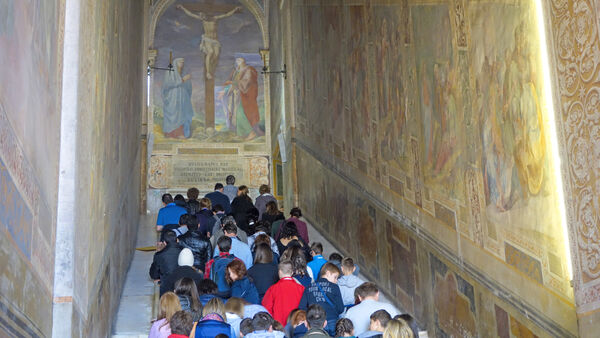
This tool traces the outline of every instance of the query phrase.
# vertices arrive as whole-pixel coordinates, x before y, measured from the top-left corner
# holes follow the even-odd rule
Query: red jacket
[[[262,304],[269,312],[273,317],[276,320],[284,326],[286,325],[288,317],[291,311],[297,308],[299,304],[304,291],[304,287],[291,277],[285,277],[281,279],[267,290],[263,299]]]

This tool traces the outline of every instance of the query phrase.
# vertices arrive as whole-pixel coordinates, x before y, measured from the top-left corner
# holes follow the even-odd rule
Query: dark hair
[[[313,242],[310,247],[311,251],[312,251],[316,254],[322,254],[323,252],[323,245],[319,242]]]
[[[193,188],[188,189],[187,194],[189,200],[195,200],[197,199],[199,195],[199,191],[197,188],[193,187]]]
[[[265,212],[270,215],[276,215],[279,213],[277,201],[272,200],[266,203],[266,210]]]
[[[221,204],[217,204],[212,206],[214,207],[212,209],[214,213],[215,211],[215,213],[220,211],[224,211],[224,209],[222,205]]]
[[[415,321],[413,317],[409,314],[408,313],[405,313],[397,315],[392,319],[399,320],[397,319],[403,320],[407,323],[413,333],[414,338],[415,337],[418,337],[418,332],[415,331],[414,326],[415,328],[414,321]]]
[[[248,187],[245,185],[241,185],[238,187],[238,191],[241,192],[242,197],[243,196],[247,196],[249,191],[248,192]]]
[[[322,267],[319,274],[319,277],[322,277],[328,272],[336,274],[337,272],[338,276],[341,275],[341,271],[340,270],[335,264],[328,262],[322,266]]]
[[[244,318],[240,323],[240,333],[244,336],[254,331],[253,320],[250,318]]]
[[[290,215],[298,218],[302,216],[301,209],[297,207],[295,207],[290,210]]]
[[[168,230],[164,232],[163,237],[164,242],[168,243],[167,244],[167,245],[171,244],[175,244],[177,241],[177,236],[175,232],[171,230]]]
[[[166,193],[162,195],[162,202],[166,204],[173,203],[173,198],[171,194],[167,193]]]
[[[199,297],[196,284],[191,278],[185,277],[176,281],[174,290],[175,294],[180,295],[184,295],[189,297],[191,303],[190,307],[192,311],[197,312],[201,311],[201,305],[199,301]]]
[[[353,324],[351,320],[347,318],[341,318],[336,322],[335,329],[335,336],[338,337],[342,337],[346,334],[352,334],[354,328]]]
[[[225,232],[231,234],[237,234],[238,230],[236,225],[231,223],[232,222],[228,222],[224,224],[223,229],[224,234]]]
[[[189,215],[186,223],[185,223],[187,226],[189,231],[196,231],[198,228],[198,223],[199,225],[198,219],[196,215]]]
[[[271,244],[271,238],[266,234],[261,234],[255,237],[254,245],[255,247],[262,243],[267,244],[270,248]]]
[[[293,236],[299,237],[299,235],[296,224],[295,223],[290,221],[291,222],[288,222],[284,223],[280,231],[280,238],[288,238],[295,237]]]
[[[197,285],[198,293],[200,296],[205,295],[213,295],[219,293],[218,286],[213,280],[209,279],[202,279]]]
[[[182,214],[179,219],[179,225],[186,225],[188,222],[188,220],[191,215],[186,213],[187,214]]]
[[[259,192],[261,195],[265,193],[270,193],[270,187],[268,185],[264,184],[262,184],[259,188]]]
[[[307,314],[307,321],[310,329],[314,328],[322,329],[326,320],[326,313],[322,306],[318,304],[312,304],[308,307]]]
[[[254,315],[252,322],[255,331],[266,330],[268,330],[270,326],[271,327],[273,322],[273,318],[266,312],[259,312]]]
[[[233,185],[235,182],[235,176],[233,175],[228,175],[226,178],[226,184],[231,185]]]
[[[255,224],[255,231],[257,232],[262,231],[268,234],[272,233],[271,232],[271,223],[270,225],[269,221],[266,221],[260,220],[262,221],[257,221]]]
[[[191,332],[194,323],[191,316],[188,312],[180,310],[174,313],[169,322],[170,329],[172,334],[176,334],[188,336]]]
[[[185,202],[185,199],[183,195],[179,194],[177,194],[176,196],[175,194],[174,201],[181,201]]]
[[[335,252],[329,255],[329,261],[333,261],[340,262],[340,264],[343,258],[339,253]]]
[[[227,265],[226,270],[225,276],[228,283],[231,284],[234,282],[231,278],[229,273],[229,269],[230,270],[235,273],[238,277],[238,279],[241,279],[247,275],[247,270],[245,264],[241,260],[235,259],[234,259]]]
[[[365,282],[357,287],[354,292],[356,304],[358,304],[360,301],[359,297],[364,299],[366,297],[371,296],[375,296],[379,291],[379,290],[376,284],[371,282]]]
[[[224,188],[223,184],[221,183],[216,183],[214,189],[215,190],[219,190]]]
[[[214,337],[217,338],[228,338],[228,335],[224,334],[225,333],[222,333],[218,334]]]
[[[254,264],[260,264],[258,263],[268,264],[273,262],[273,253],[271,249],[270,245],[263,243],[259,243],[259,244],[255,246],[255,251]]]
[[[378,310],[374,312],[370,315],[370,320],[375,321],[379,321],[380,325],[385,328],[387,324],[392,318],[390,314],[385,310],[381,309],[383,310]]]
[[[232,242],[231,238],[230,238],[226,236],[221,236],[217,241],[217,245],[219,249],[219,251],[225,253],[225,252],[229,252],[231,248]]]

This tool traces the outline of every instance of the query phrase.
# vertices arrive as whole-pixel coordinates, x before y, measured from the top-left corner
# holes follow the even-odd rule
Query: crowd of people
[[[193,187],[187,191],[187,199],[180,195],[163,194],[162,199],[164,206],[158,213],[156,228],[160,234],[156,252],[149,273],[151,278],[160,283],[160,298],[158,315],[152,325],[149,338],[170,337],[372,337],[416,337],[417,330],[411,315],[398,313],[395,307],[379,300],[379,290],[376,284],[362,281],[358,276],[358,268],[352,258],[333,253],[325,259],[322,243],[310,242],[307,228],[299,208],[292,208],[288,219],[278,208],[277,200],[271,195],[269,186],[263,184],[259,189],[260,194],[253,203],[246,186],[235,187],[235,176],[226,177],[226,185],[217,182],[214,191],[199,199],[199,190]]]

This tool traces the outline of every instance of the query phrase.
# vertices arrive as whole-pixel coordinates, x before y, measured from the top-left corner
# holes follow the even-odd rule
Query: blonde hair
[[[157,320],[166,319],[166,324],[168,324],[170,320],[174,313],[181,310],[181,305],[178,296],[173,292],[167,292],[160,297],[159,306],[159,310]]]
[[[213,297],[215,298],[210,299],[204,307],[202,311],[202,315],[203,317],[208,315],[212,313],[220,315],[224,320],[226,318],[225,313],[225,306],[221,299],[217,297]]]
[[[393,319],[388,322],[385,329],[383,333],[383,338],[414,338],[412,330],[408,324],[405,320],[398,318],[400,319]]]
[[[235,314],[242,318],[244,317],[244,302],[242,298],[235,297],[231,297],[225,304],[225,312]]]

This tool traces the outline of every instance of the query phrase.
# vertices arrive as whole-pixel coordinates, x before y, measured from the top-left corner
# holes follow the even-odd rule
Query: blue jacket
[[[213,191],[213,192],[206,194],[205,197],[210,199],[213,207],[218,204],[219,204],[223,207],[225,214],[230,214],[231,212],[231,206],[230,201],[228,196],[224,194],[219,191]]]
[[[316,281],[319,277],[320,271],[322,267],[328,261],[321,255],[317,255],[313,257],[313,260],[307,263],[308,268],[312,269],[313,277]]]
[[[247,276],[239,280],[233,281],[231,288],[231,297],[235,297],[242,298],[252,304],[260,304],[258,292],[254,285]]]
[[[303,310],[307,310],[309,305],[318,304],[324,308],[327,314],[327,321],[335,323],[340,315],[344,310],[344,306],[340,290],[337,284],[331,283],[326,278],[321,278],[313,282],[306,288],[300,301],[299,308]]]

